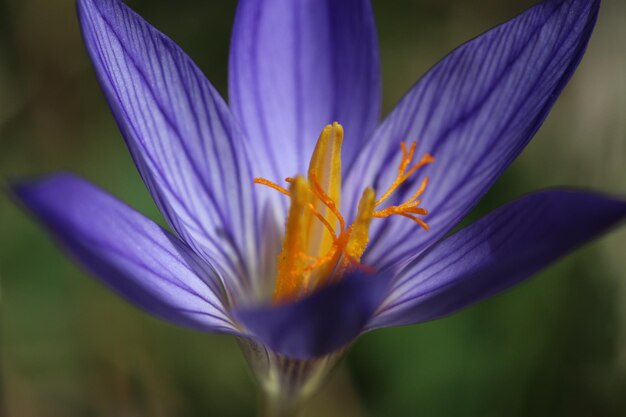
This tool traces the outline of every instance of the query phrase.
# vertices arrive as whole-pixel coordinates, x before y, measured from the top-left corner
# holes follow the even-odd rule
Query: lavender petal
[[[393,182],[400,156],[399,145],[400,141],[417,142],[416,158],[425,153],[431,153],[437,160],[404,184],[386,204],[396,204],[403,201],[418,188],[419,182],[427,175],[431,181],[423,197],[423,206],[431,212],[425,218],[431,227],[428,233],[407,225],[403,219],[394,218],[373,223],[370,248],[365,255],[365,262],[383,268],[412,258],[442,237],[461,220],[523,149],[538,129],[583,56],[597,17],[599,0],[548,0],[532,8],[510,21],[478,37],[455,50],[432,69],[412,88],[374,134],[350,172],[345,188],[354,194],[346,196],[348,207],[357,207],[355,202],[364,186],[372,184],[380,193]]]
[[[511,287],[573,250],[606,232],[626,218],[626,200],[585,192],[569,190],[552,190],[532,194],[508,204],[486,216],[438,244],[409,264],[394,283],[384,304],[368,327],[372,328],[412,324],[439,318],[453,313]]]
[[[182,241],[140,214],[88,182],[70,174],[58,174],[39,181],[15,185],[13,190],[17,198],[48,230],[55,239],[82,265],[106,285],[135,305],[155,316],[173,323],[204,331],[239,334],[225,309],[225,292],[219,276]]]
[[[279,354],[298,359],[306,359],[324,356],[344,347],[359,335],[383,299],[388,280],[381,276],[366,276],[359,273],[344,278],[340,283],[325,288],[304,299],[284,305],[242,309],[233,311],[234,317],[248,329],[251,337]]]
[[[378,49],[374,18],[369,0],[274,0],[270,1],[242,0],[238,6],[232,37],[229,71],[230,103],[234,113],[238,117],[250,140],[250,146],[260,163],[258,175],[280,183],[285,178],[306,172],[307,164],[318,136],[324,126],[336,120],[345,127],[344,160],[349,163],[377,123],[380,109],[380,75]]]
[[[224,101],[195,64],[177,45],[118,0],[78,0],[79,18],[86,46],[101,85],[134,160],[153,197],[172,228],[191,246],[208,261],[220,266],[226,273],[231,291],[242,292],[251,284],[245,280],[256,267],[258,240],[256,234],[257,212],[249,163],[241,134]]]

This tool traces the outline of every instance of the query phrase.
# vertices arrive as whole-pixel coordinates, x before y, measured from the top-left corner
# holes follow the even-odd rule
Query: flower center
[[[359,262],[369,242],[369,228],[373,218],[384,218],[394,215],[407,217],[428,231],[428,226],[419,216],[427,215],[428,211],[421,207],[419,198],[427,187],[428,177],[424,178],[416,192],[404,203],[378,209],[399,187],[421,168],[433,162],[434,158],[429,154],[423,155],[420,161],[410,167],[414,158],[416,142],[408,150],[405,143],[401,143],[402,156],[397,176],[388,189],[377,199],[373,187],[365,187],[358,204],[357,215],[352,224],[348,225],[340,211],[341,181],[341,147],[343,139],[343,127],[337,122],[325,127],[320,135],[310,161],[307,177],[299,176],[286,178],[288,189],[263,178],[255,178],[254,182],[274,189],[291,198],[282,249],[279,256],[276,281],[273,297],[275,303],[296,299],[340,278],[348,271],[356,269],[373,270]]]

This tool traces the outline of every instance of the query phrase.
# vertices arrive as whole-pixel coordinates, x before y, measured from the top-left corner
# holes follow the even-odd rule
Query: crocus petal
[[[535,6],[519,16],[458,48],[438,64],[413,87],[375,133],[364,149],[349,175],[346,188],[355,194],[347,197],[349,207],[356,207],[355,202],[365,185],[373,184],[380,192],[390,185],[397,172],[396,167],[400,156],[399,147],[400,141],[417,142],[416,159],[429,152],[436,160],[403,186],[388,204],[402,202],[414,191],[425,176],[430,176],[430,183],[423,197],[423,206],[431,212],[424,218],[431,227],[428,233],[406,226],[406,222],[393,219],[373,224],[370,249],[364,258],[365,262],[382,268],[416,255],[443,236],[469,211],[525,146],[540,126],[582,57],[597,17],[599,0],[551,0]]]
[[[216,273],[183,242],[142,215],[86,181],[69,174],[59,174],[37,182],[20,184],[14,187],[15,195],[49,230],[74,258],[107,285],[134,304],[158,317],[174,323],[201,330],[236,334],[237,330],[224,310],[223,302],[223,287]]]
[[[229,86],[231,108],[240,121],[260,162],[258,176],[264,176],[276,181],[304,172],[316,140],[324,125],[337,121],[344,125],[346,136],[344,142],[344,159],[349,160],[378,122],[380,102],[379,60],[374,19],[369,0],[241,0],[238,5],[231,43]]]
[[[168,222],[196,251],[234,277],[248,277],[256,262],[254,229],[256,213],[251,174],[240,134],[223,100],[190,58],[171,40],[151,26],[118,0],[78,0],[78,11],[86,46],[101,84],[141,175]]]
[[[495,211],[443,241],[409,264],[394,284],[389,296],[371,324],[371,328],[419,323],[448,315],[515,285],[562,256],[608,230],[626,217],[626,201],[596,194],[570,190],[553,190],[528,195]]]
[[[348,344],[359,335],[383,300],[388,280],[380,276],[369,276],[359,273],[344,278],[339,284],[327,287],[302,300],[281,306],[270,306],[234,311],[234,317],[247,328],[251,337],[269,347],[275,352],[297,359],[306,359],[331,353]]]

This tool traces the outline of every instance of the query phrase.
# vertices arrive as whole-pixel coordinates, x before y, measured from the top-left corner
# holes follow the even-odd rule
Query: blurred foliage
[[[569,257],[522,286],[453,317],[423,325],[378,331],[365,336],[355,345],[309,412],[310,416],[613,416],[626,415],[626,286],[624,251],[626,235],[623,229]],[[1,359],[0,414],[17,417],[46,416],[253,416],[257,397],[254,386],[234,341],[227,337],[199,334],[162,323],[128,306],[73,265],[28,217],[6,198],[0,199]],[[0,5],[0,174],[4,178],[28,177],[57,170],[72,170],[92,180],[156,220],[162,221],[139,178],[102,97],[81,42],[72,0],[4,0]],[[597,29],[584,62],[536,139],[470,217],[474,218],[533,189],[560,184],[593,187],[614,193],[626,193],[626,57],[624,53],[626,6],[622,0],[605,0]],[[374,0],[382,53],[385,111],[389,111],[409,86],[450,49],[528,7],[532,1],[474,0]],[[236,2],[191,0],[129,0],[130,5],[185,48],[222,93],[226,93],[228,42]]]

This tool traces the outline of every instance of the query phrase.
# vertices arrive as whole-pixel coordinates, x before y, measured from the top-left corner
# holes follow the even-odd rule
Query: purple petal
[[[238,7],[232,37],[229,84],[231,108],[244,127],[252,149],[259,160],[259,175],[281,182],[285,177],[304,173],[316,140],[324,125],[337,121],[343,124],[345,129],[344,152],[346,162],[352,158],[378,122],[380,103],[380,82],[378,50],[374,19],[369,0],[241,0]]]
[[[118,0],[78,0],[78,11],[86,46],[104,91],[140,173],[168,222],[186,242],[209,261],[222,268],[231,278],[244,277],[255,267],[257,242],[254,233],[256,217],[251,175],[240,133],[223,100],[190,58],[171,40],[151,26]]]
[[[397,172],[400,141],[417,141],[416,159],[425,153],[431,153],[437,160],[395,193],[397,197],[388,204],[404,201],[427,174],[431,180],[423,199],[423,206],[431,212],[425,219],[432,229],[427,233],[406,225],[406,221],[394,220],[373,223],[370,248],[364,259],[366,263],[382,268],[416,255],[438,240],[468,212],[527,144],[544,120],[557,97],[581,60],[597,17],[599,0],[565,0],[561,1],[547,1],[460,47],[438,64],[411,89],[367,144],[349,175],[346,186],[354,195],[346,196],[347,204],[353,207],[364,186],[372,184],[380,192],[390,185]]]
[[[443,317],[500,292],[520,282],[557,259],[608,230],[626,217],[626,201],[596,194],[570,190],[553,190],[528,195],[495,211],[440,243],[420,257],[415,259],[401,273],[383,307],[369,326],[370,328],[412,324]]]
[[[224,294],[218,275],[183,242],[142,215],[86,181],[69,174],[59,174],[37,182],[20,184],[14,187],[15,195],[49,230],[74,258],[107,285],[134,304],[153,315],[171,322],[200,330],[237,334],[238,332],[225,312],[223,304]]]
[[[236,319],[248,329],[250,336],[280,354],[299,359],[305,359],[326,355],[343,347],[355,339],[361,332],[383,299],[388,280],[380,276],[366,276],[362,274],[356,274],[344,278],[339,284],[325,288],[309,297],[293,303],[280,306],[263,307],[237,311],[233,313]]]

